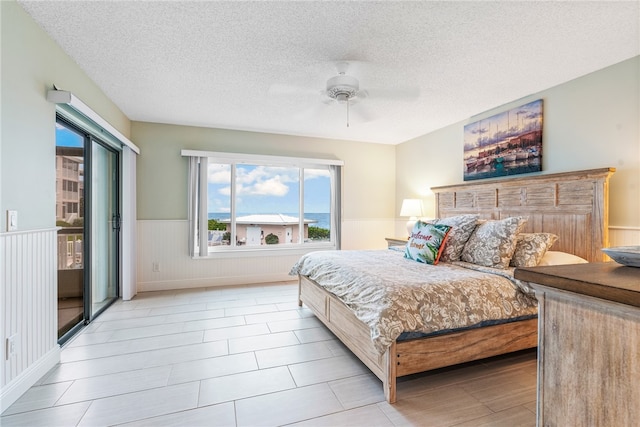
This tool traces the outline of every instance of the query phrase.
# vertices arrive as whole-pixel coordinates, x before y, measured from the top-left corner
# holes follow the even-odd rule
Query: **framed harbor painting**
[[[543,99],[540,99],[464,126],[464,181],[542,171],[542,155]]]

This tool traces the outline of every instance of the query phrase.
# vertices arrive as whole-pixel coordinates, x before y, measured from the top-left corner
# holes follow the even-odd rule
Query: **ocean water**
[[[305,213],[304,218],[310,220],[316,220],[316,223],[311,223],[310,225],[325,229],[330,230],[330,213]],[[231,217],[229,213],[221,213],[209,212],[208,215],[208,219],[227,220]],[[281,213],[284,215],[296,217],[299,215],[296,213]],[[250,215],[250,213],[238,213],[237,216],[241,216]]]

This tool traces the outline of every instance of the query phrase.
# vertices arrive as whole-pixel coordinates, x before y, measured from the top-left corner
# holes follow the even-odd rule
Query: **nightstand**
[[[408,238],[392,238],[388,237],[384,239],[388,242],[387,243],[388,247],[397,246],[403,246],[407,244]]]

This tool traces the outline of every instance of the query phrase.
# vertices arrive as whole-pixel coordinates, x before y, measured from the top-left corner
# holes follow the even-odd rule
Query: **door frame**
[[[84,266],[83,273],[83,319],[58,338],[57,343],[62,345],[102,313],[119,298],[121,285],[121,255],[122,251],[121,242],[121,230],[119,226],[115,238],[115,243],[116,252],[114,261],[116,270],[114,275],[115,285],[115,296],[92,315],[92,284],[91,280],[92,256],[92,242],[94,237],[91,231],[94,218],[91,214],[92,199],[91,178],[93,157],[92,153],[93,143],[97,144],[115,154],[114,164],[116,177],[114,202],[117,215],[121,217],[122,199],[122,151],[101,139],[98,135],[79,126],[56,112],[56,123],[60,123],[83,136],[84,170],[84,182],[83,193],[84,197],[83,214],[84,221],[83,226],[83,262]]]

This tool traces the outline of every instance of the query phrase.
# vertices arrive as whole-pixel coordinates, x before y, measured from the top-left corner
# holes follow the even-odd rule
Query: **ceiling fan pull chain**
[[[347,127],[349,127],[349,98],[347,98],[347,103],[346,101],[347,107]]]

